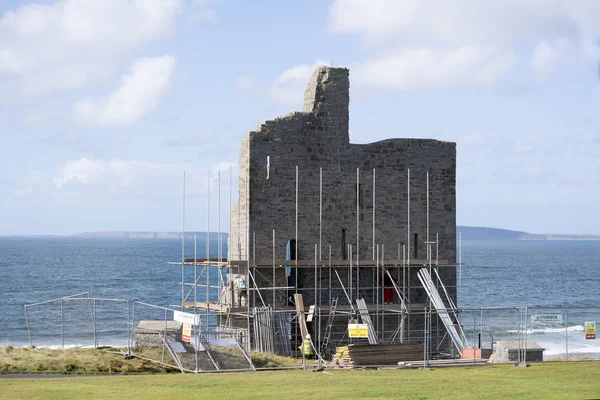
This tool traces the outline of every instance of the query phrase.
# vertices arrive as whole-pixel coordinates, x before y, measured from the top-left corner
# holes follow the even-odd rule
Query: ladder
[[[448,309],[444,303],[429,273],[426,268],[421,268],[417,274],[418,277],[430,298],[433,305],[437,309],[438,316],[443,323],[447,330],[448,334],[459,353],[461,355],[464,344],[454,325],[452,318],[448,313]]]
[[[364,299],[357,299],[356,301],[361,317],[363,323],[367,325],[368,333],[368,338],[369,344],[378,344],[377,332],[375,330],[372,323],[366,303]]]
[[[338,297],[336,297],[332,299],[332,301],[331,306],[330,306],[328,318],[327,325],[325,329],[324,339],[322,343],[322,351],[324,352],[327,348],[330,339],[332,327],[338,302]]]

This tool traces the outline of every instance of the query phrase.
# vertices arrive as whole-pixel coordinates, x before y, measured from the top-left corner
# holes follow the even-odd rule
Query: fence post
[[[167,337],[166,338],[167,326],[167,310],[165,310],[164,314],[165,324],[165,328],[163,334],[163,335],[165,339],[163,342],[162,349],[162,363],[164,363],[165,351],[165,345]],[[177,360],[174,361],[177,362]]]
[[[134,301],[132,308],[132,312],[130,324],[131,324],[130,327],[131,328],[129,333],[130,339],[129,339],[131,344],[130,353],[131,353],[133,347],[134,339],[134,331],[133,326],[135,322],[135,308],[136,302]]]
[[[61,299],[61,348],[65,349],[64,348],[64,314],[63,307],[64,301],[65,300]]]
[[[566,350],[566,361],[569,361],[568,339],[568,322],[567,313],[567,309],[565,306],[565,332]]]
[[[476,340],[476,314],[474,309],[473,311],[473,364],[476,364],[476,352],[475,348]]]
[[[96,301],[94,298],[93,302],[92,315],[93,331],[94,343],[94,347],[97,348],[98,346],[97,338],[96,325]]]
[[[527,352],[527,348],[528,344],[527,339],[528,341],[528,331],[527,333],[528,323],[527,319],[528,315],[528,308],[529,307],[525,306],[524,314],[525,322],[525,342],[524,355],[524,359],[523,361],[526,367],[527,361],[527,357],[526,359]]]
[[[27,306],[27,305],[24,306],[25,312],[26,324],[27,326],[29,342],[30,346],[32,346],[32,342],[31,335],[30,327],[28,319]]]
[[[132,325],[133,323],[130,317],[131,317],[131,311],[130,307],[129,300],[124,300],[126,301],[127,313],[127,336],[128,340],[127,345],[128,345],[127,352],[127,356],[131,356],[132,332]]]

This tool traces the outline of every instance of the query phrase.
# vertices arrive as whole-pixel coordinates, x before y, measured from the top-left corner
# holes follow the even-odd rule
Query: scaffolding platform
[[[231,260],[224,262],[230,266],[239,267],[247,267],[249,264],[251,268],[256,268],[260,267],[264,268],[276,266],[276,268],[291,267],[313,267],[314,269],[315,264],[320,267],[333,267],[340,268],[349,267],[350,260],[323,260],[315,262],[315,260],[298,260],[273,259],[269,260],[257,260],[248,264],[248,261],[240,260]],[[417,259],[406,262],[394,259],[392,260],[352,260],[352,267],[374,267],[391,266],[400,267],[404,266],[415,267],[420,267],[428,265],[444,266],[448,265],[449,260],[423,260]],[[193,263],[193,259],[186,259],[186,264]],[[207,261],[203,259],[198,259],[198,263]]]
[[[248,311],[248,307],[231,307],[225,304],[221,304],[214,302],[184,302],[184,308],[189,309],[209,310],[224,313],[244,313]],[[393,312],[402,312],[401,304],[368,304],[367,308],[370,312],[379,310]],[[414,303],[410,304],[407,304],[405,311],[414,311],[418,310],[421,311],[428,307],[428,303]],[[348,305],[337,305],[335,308],[336,312],[344,312],[357,311],[357,307]],[[296,306],[278,306],[276,310],[283,311],[296,312]],[[328,312],[333,307],[328,305],[318,306],[320,310]],[[303,311],[309,312],[310,306],[305,306]]]

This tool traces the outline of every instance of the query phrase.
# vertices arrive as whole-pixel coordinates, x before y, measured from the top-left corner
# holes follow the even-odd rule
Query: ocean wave
[[[546,345],[540,344],[540,346],[545,347],[544,356],[553,356],[566,355],[567,351],[569,355],[584,354],[595,355],[597,358],[600,354],[600,346],[596,346],[576,345],[570,343],[568,349],[564,345],[560,346],[556,345]]]
[[[584,326],[580,325],[574,325],[576,326],[571,326],[565,329],[564,327],[555,328],[551,327],[543,328],[531,329],[527,329],[526,334],[536,334],[555,333],[559,333],[567,331],[568,332],[577,332],[585,330]],[[517,334],[521,331],[517,330],[508,330],[509,333]]]

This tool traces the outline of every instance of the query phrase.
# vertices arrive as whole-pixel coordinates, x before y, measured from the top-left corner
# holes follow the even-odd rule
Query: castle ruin
[[[265,122],[243,139],[239,159],[239,198],[231,213],[231,229],[228,246],[230,294],[220,301],[227,303],[227,316],[222,314],[221,323],[233,329],[239,329],[251,344],[260,341],[255,310],[268,308],[274,312],[286,312],[294,318],[295,294],[302,294],[306,313],[313,304],[314,319],[307,329],[319,343],[348,342],[347,323],[361,320],[355,301],[364,299],[379,341],[402,342],[424,340],[422,311],[427,307],[428,297],[417,277],[417,270],[425,265],[434,266],[451,299],[456,303],[456,143],[425,139],[390,139],[368,144],[351,144],[349,138],[349,69],[320,66],[315,70],[305,90],[303,110]],[[383,279],[387,274],[395,280],[393,304],[385,304]],[[435,323],[429,338],[439,349],[443,340],[444,330]],[[286,335],[297,341],[292,332],[280,332]]]

